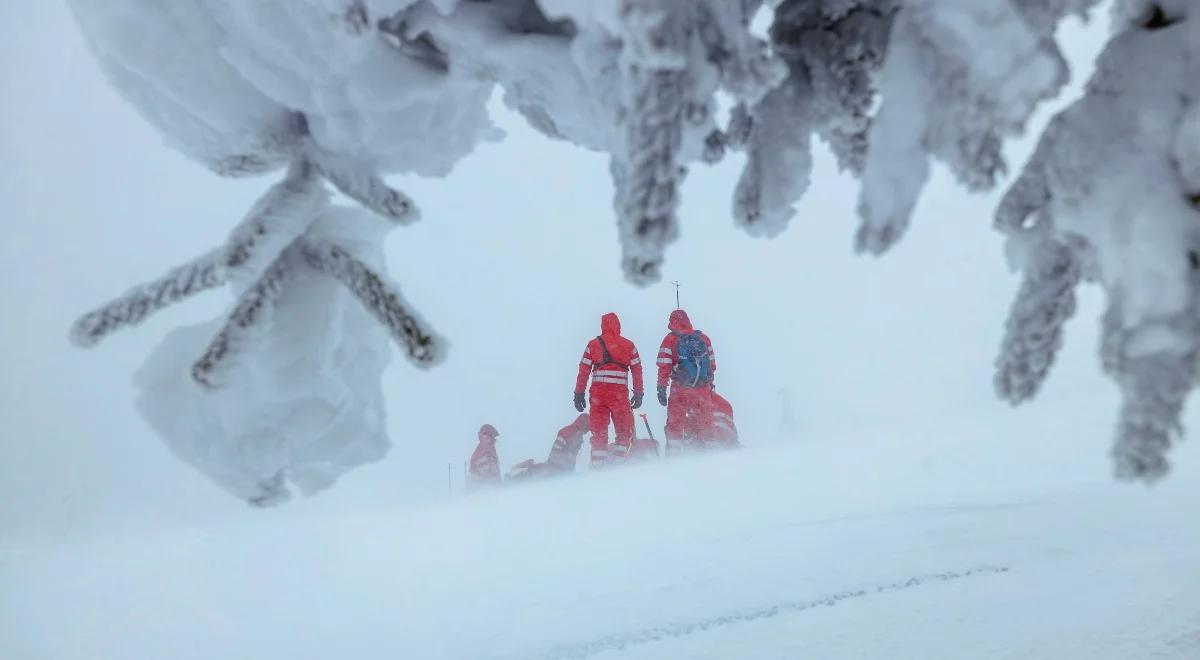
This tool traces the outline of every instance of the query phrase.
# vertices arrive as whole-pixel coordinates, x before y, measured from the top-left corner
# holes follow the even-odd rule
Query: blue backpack
[[[697,387],[710,385],[713,378],[712,365],[708,355],[708,348],[706,343],[702,338],[702,333],[698,330],[688,334],[675,333],[677,337],[676,350],[678,361],[674,371],[676,382],[685,387]]]

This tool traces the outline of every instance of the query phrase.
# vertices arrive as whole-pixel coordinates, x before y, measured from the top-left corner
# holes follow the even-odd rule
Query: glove
[[[637,409],[641,407],[643,400],[643,392],[635,391],[631,400],[630,403],[632,409]]]
[[[660,405],[665,406],[667,405],[667,391],[665,386],[661,386],[657,388],[657,397]]]
[[[586,406],[584,397],[584,393],[580,392],[576,392],[574,395],[574,405],[575,409],[579,412],[583,412]]]

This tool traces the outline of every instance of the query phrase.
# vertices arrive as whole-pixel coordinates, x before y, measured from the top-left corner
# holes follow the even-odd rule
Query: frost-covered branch
[[[1000,353],[996,365],[995,388],[999,397],[1015,405],[1033,398],[1047,375],[1063,342],[1063,326],[1076,310],[1075,289],[1082,275],[1078,259],[1071,248],[1066,245],[1050,241],[1040,246],[1025,269],[1024,280],[1010,311]]]
[[[1152,482],[1166,475],[1170,468],[1166,456],[1174,441],[1182,435],[1183,429],[1180,419],[1185,399],[1195,385],[1196,367],[1200,352],[1193,351],[1181,354],[1160,354],[1130,359],[1124,366],[1120,380],[1124,396],[1112,454],[1115,460],[1114,473],[1119,478]]]
[[[225,249],[225,265],[234,275],[252,279],[275,262],[285,249],[304,233],[327,203],[327,194],[314,167],[307,159],[301,159],[292,164],[283,180],[269,189],[256,203],[228,237]]]
[[[388,185],[376,172],[350,160],[319,151],[313,151],[311,155],[315,165],[323,177],[327,180],[340,192],[378,214],[402,224],[407,224],[419,220],[419,213],[415,205],[408,196]]]
[[[192,365],[191,374],[196,382],[208,388],[216,388],[225,384],[224,376],[241,353],[253,345],[255,337],[266,333],[265,324],[269,323],[276,303],[293,273],[293,268],[289,261],[289,255],[286,250],[261,276],[242,293],[219,333],[213,339],[201,357]]]
[[[227,280],[223,250],[214,250],[200,257],[173,269],[157,280],[137,286],[119,298],[85,315],[74,323],[70,335],[73,344],[83,347],[93,346],[110,333],[120,328],[139,324],[156,311],[202,291],[222,286]]]
[[[1029,162],[1005,196],[996,213],[996,227],[1009,234],[1038,233],[1044,241],[1077,244],[1088,259],[1083,274],[1102,283],[1110,300],[1101,325],[1100,357],[1104,371],[1120,385],[1123,399],[1113,452],[1117,477],[1152,481],[1168,473],[1167,451],[1182,431],[1179,413],[1195,383],[1200,347],[1200,231],[1200,212],[1192,198],[1200,188],[1200,105],[1193,91],[1200,76],[1200,20],[1188,17],[1188,2],[1166,0],[1159,2],[1121,2],[1116,7],[1117,33],[1103,52],[1083,97],[1052,119]],[[1046,310],[1032,319],[1053,322],[1070,310],[1067,291],[1080,274],[1075,269],[1046,271],[1037,261],[1028,267],[1021,299],[1037,280],[1042,298],[1028,296],[1034,307]],[[1003,362],[997,390],[1008,398],[1024,398],[1036,369],[1015,369]],[[1057,342],[1056,323],[1032,324],[1040,340]],[[1018,360],[1040,366],[1040,360]]]
[[[405,349],[408,359],[417,366],[425,368],[437,364],[444,356],[443,342],[404,299],[397,287],[389,282],[381,275],[341,247],[329,242],[310,242],[303,246],[303,255],[310,266],[333,277],[343,284],[362,304],[367,311],[386,328],[397,344]]]
[[[677,205],[680,187],[686,172],[679,160],[686,115],[689,111],[702,112],[698,107],[689,108],[688,44],[690,39],[691,13],[685,0],[656,3],[645,0],[623,0],[620,9],[625,41],[623,60],[623,149],[612,165],[615,186],[619,228],[624,248],[623,265],[627,279],[640,284],[654,282],[659,278],[665,247],[678,237]]]
[[[753,118],[749,122],[746,164],[736,188],[734,203],[734,220],[753,235],[773,236],[781,232],[795,212],[792,205],[800,199],[808,186],[812,163],[810,140],[811,125],[806,122],[812,88],[801,78],[792,77],[770,92],[754,107]]]

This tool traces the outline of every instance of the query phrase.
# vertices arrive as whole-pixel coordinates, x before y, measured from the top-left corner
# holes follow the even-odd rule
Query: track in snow
[[[771,606],[703,619],[698,621],[650,628],[611,635],[581,644],[561,645],[538,657],[544,660],[579,660],[607,651],[622,650],[629,647],[674,638],[682,637],[716,628],[720,628],[818,608],[835,606],[842,602],[877,595],[905,591],[931,583],[953,581],[975,576],[1002,574],[1011,571],[1009,566],[980,565],[969,569],[930,574],[861,589],[840,592],[812,600],[778,603]]]

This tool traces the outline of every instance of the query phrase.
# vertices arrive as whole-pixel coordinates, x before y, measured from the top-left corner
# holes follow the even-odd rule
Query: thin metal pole
[[[681,283],[678,281],[672,281],[672,283],[675,287],[676,299],[676,309],[681,309],[680,298],[680,291]]]

